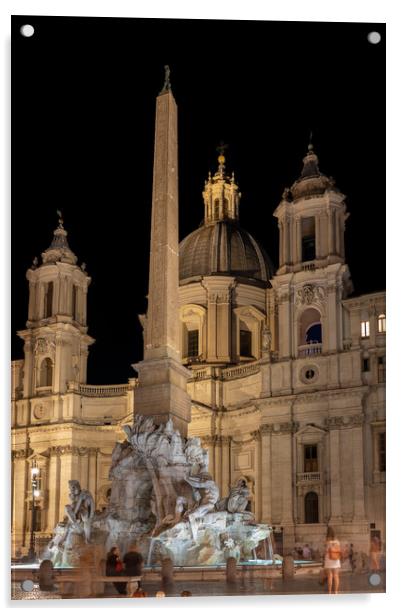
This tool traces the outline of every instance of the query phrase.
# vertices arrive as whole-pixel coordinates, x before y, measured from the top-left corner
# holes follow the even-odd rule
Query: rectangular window
[[[362,371],[365,372],[369,372],[370,370],[370,359],[368,358],[363,358],[362,365]]]
[[[251,357],[252,355],[252,334],[250,331],[241,329],[240,332],[240,356],[247,357]]]
[[[382,383],[383,382],[385,382],[386,378],[386,373],[385,356],[379,356],[377,362],[378,360],[378,381]]]
[[[368,320],[366,321],[362,321],[361,324],[361,337],[364,338],[368,338],[370,335],[370,324]]]
[[[51,317],[52,315],[53,293],[53,282],[49,282],[46,289],[45,304],[45,318]]]
[[[76,285],[73,285],[72,290],[72,316],[74,320],[77,320],[77,289]]]
[[[378,318],[378,332],[381,333],[385,333],[386,331],[386,319],[385,314],[380,314]]]
[[[381,472],[385,472],[386,470],[386,434],[385,432],[378,434],[378,443],[379,465],[379,471]]]
[[[304,445],[304,472],[318,472],[318,468],[317,445]]]
[[[188,350],[187,348],[188,353],[187,356],[190,357],[197,357],[199,354],[199,333],[197,329],[193,330],[188,331]]]
[[[315,237],[315,217],[308,217],[306,218],[302,218],[301,224],[302,242],[302,262],[311,261],[316,258]]]

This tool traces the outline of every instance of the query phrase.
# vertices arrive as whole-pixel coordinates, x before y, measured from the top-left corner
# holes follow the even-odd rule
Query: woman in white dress
[[[341,546],[339,541],[336,537],[333,527],[328,527],[326,541],[324,561],[324,567],[327,578],[328,590],[329,594],[338,594],[339,588],[339,573],[341,566]]]

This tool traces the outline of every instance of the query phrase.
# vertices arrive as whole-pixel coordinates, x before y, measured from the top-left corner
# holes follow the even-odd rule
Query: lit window
[[[380,314],[378,317],[378,331],[379,333],[383,333],[386,332],[386,318],[385,314]]]
[[[362,321],[361,324],[361,337],[364,338],[368,338],[370,335],[370,325],[368,320],[366,321]]]

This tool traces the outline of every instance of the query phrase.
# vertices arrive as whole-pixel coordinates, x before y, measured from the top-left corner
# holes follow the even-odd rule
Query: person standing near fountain
[[[324,560],[324,569],[327,577],[328,591],[329,594],[338,594],[339,588],[339,573],[341,566],[341,546],[339,541],[336,537],[334,529],[332,527],[328,527],[326,540]]]
[[[123,569],[123,565],[120,559],[119,551],[117,547],[112,547],[110,551],[108,552],[106,562],[106,576],[114,577],[121,575]],[[125,594],[126,590],[126,583],[122,582],[113,582],[114,585],[119,594]]]
[[[142,555],[137,549],[137,544],[132,544],[129,549],[129,551],[123,556],[124,571],[123,575],[136,577],[142,575],[143,560],[144,560]],[[128,588],[127,590],[129,595],[133,594],[132,593],[133,589]]]

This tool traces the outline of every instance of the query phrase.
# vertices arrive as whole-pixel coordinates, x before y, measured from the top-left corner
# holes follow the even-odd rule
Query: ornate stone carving
[[[268,353],[269,352],[271,348],[271,344],[272,336],[270,329],[265,325],[262,329],[261,335],[262,339],[261,343],[262,351],[266,353]]]
[[[41,337],[36,340],[34,350],[35,354],[46,355],[44,354],[53,356],[54,354],[55,346],[54,342],[48,340],[48,339]]]
[[[226,510],[231,513],[241,513],[245,511],[249,501],[250,493],[246,480],[242,478],[238,480],[235,486],[230,488],[229,496],[220,500],[216,506],[216,510],[221,511]]]
[[[12,453],[12,460],[19,460],[28,458],[33,452],[33,450],[29,448],[28,451],[25,447],[24,449],[17,450],[13,450]]]
[[[325,297],[325,292],[323,287],[311,284],[305,284],[302,288],[297,291],[295,297],[295,305],[310,305],[314,303],[319,304],[323,304]]]
[[[271,434],[273,431],[273,425],[271,424],[263,424],[260,426],[260,430],[261,434]]]
[[[352,416],[338,416],[330,417],[325,419],[325,424],[329,430],[334,429],[341,429],[355,427],[363,425],[364,421],[364,414],[357,414]]]
[[[34,418],[39,420],[43,418],[45,416],[46,412],[45,406],[42,404],[38,404],[34,406],[33,414]]]

